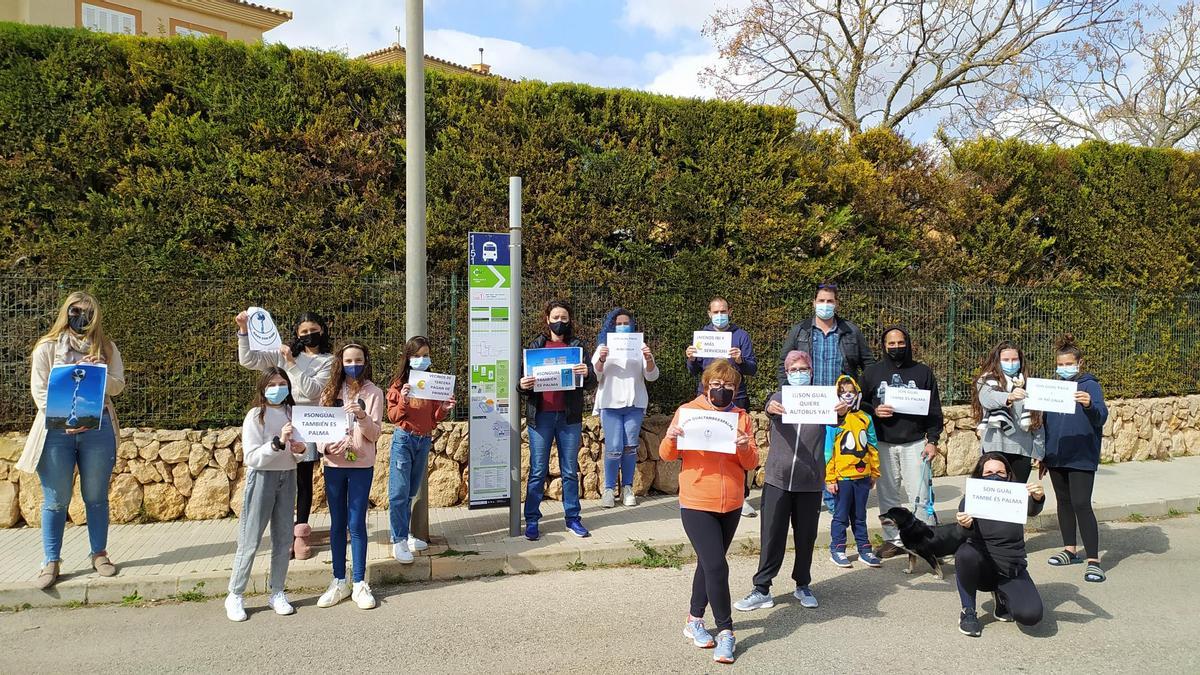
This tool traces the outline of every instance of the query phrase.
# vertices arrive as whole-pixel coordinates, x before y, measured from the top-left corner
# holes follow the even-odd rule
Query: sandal
[[[1065,566],[1083,563],[1085,559],[1077,553],[1064,550],[1048,558],[1048,564],[1052,566]]]
[[[106,553],[100,553],[92,557],[92,564],[95,571],[102,577],[114,577],[117,573],[117,568],[110,560]]]
[[[1106,580],[1106,575],[1098,563],[1088,563],[1084,576],[1085,582],[1099,583]]]

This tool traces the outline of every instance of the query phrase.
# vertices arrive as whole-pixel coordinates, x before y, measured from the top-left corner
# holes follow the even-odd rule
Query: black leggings
[[[1026,483],[1032,471],[1032,458],[1022,455],[1007,453],[1001,453],[1009,462],[1015,476],[1016,482]]]
[[[792,531],[795,545],[795,553],[792,577],[798,587],[807,586],[811,581],[811,565],[818,528],[822,492],[793,492],[784,490],[768,483],[764,486],[762,494],[761,532],[761,548],[758,570],[753,579],[755,589],[766,595],[769,591],[772,581],[781,569],[785,555],[789,525]]]
[[[728,565],[726,554],[735,535],[741,514],[740,508],[726,513],[719,513],[681,508],[681,518],[684,529],[697,555],[698,562],[693,579],[690,607],[691,617],[703,617],[706,606],[711,606],[718,631],[729,630],[733,628]]]
[[[1076,526],[1081,536],[1088,559],[1099,559],[1099,552],[1098,524],[1091,504],[1095,475],[1094,471],[1059,468],[1050,468],[1049,473],[1057,501],[1058,519],[1064,545],[1073,548],[1076,544]]]
[[[311,511],[313,496],[313,483],[314,471],[317,461],[297,462],[297,491],[295,523],[307,525]]]
[[[1024,567],[1017,577],[1007,577],[998,573],[994,563],[986,553],[970,543],[963,543],[957,550],[955,556],[955,566],[956,580],[963,609],[976,609],[976,592],[981,591],[994,591],[1003,599],[1015,621],[1024,626],[1036,625],[1043,618],[1043,604],[1037,589],[1028,573]]]

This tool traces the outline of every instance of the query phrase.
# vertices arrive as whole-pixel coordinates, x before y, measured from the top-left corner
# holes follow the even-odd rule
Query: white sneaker
[[[247,620],[247,615],[244,609],[243,596],[230,593],[225,600],[225,607],[228,620],[236,622],[242,622]]]
[[[320,608],[327,608],[336,605],[351,594],[349,586],[345,580],[341,580],[335,579],[331,584],[328,589],[319,599],[317,605]]]
[[[623,489],[623,505],[627,507],[637,506],[637,500],[632,486],[625,486]]]
[[[376,605],[376,601],[366,580],[361,582],[355,582],[353,588],[352,599],[360,609],[373,609]]]
[[[409,550],[409,544],[405,541],[400,541],[393,544],[393,555],[396,560],[403,564],[411,564],[414,558],[412,554]]]
[[[743,517],[751,518],[756,517],[758,513],[748,500],[744,501],[741,513]]]
[[[426,550],[428,547],[428,543],[415,537],[410,535],[407,541],[409,552],[417,552]]]
[[[284,592],[281,591],[274,594],[269,597],[267,603],[270,608],[274,610],[277,615],[284,616],[295,614],[295,609],[289,602]]]

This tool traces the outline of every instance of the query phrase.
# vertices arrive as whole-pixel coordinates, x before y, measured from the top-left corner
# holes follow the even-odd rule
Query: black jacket
[[[873,354],[861,330],[853,323],[835,315],[837,333],[844,358],[842,374],[848,375],[858,381],[861,370],[875,362]],[[777,378],[780,386],[788,385],[784,364],[787,352],[797,350],[812,356],[812,330],[815,319],[809,318],[792,327],[784,341],[780,354]]]
[[[766,483],[789,492],[820,492],[824,489],[826,465],[824,447],[827,426],[819,424],[784,424],[781,416],[768,414],[769,424],[769,448],[764,470]],[[781,392],[776,392],[769,396],[768,401],[781,401]]]
[[[966,545],[971,545],[985,553],[995,566],[997,572],[1008,578],[1016,578],[1027,566],[1027,558],[1024,528],[1021,524],[975,518],[971,528],[961,528],[966,534]],[[1040,514],[1045,504],[1045,498],[1039,501],[1030,497],[1027,514],[1031,517]],[[962,513],[965,509],[965,498],[960,501],[958,511]]]
[[[899,365],[884,353],[883,359],[867,367],[860,383],[863,393],[862,408],[874,417],[877,436],[879,441],[891,444],[911,443],[924,438],[928,443],[937,444],[943,431],[944,420],[936,377],[928,365],[912,360],[911,340],[906,329],[900,326],[889,326],[882,335],[897,329],[904,333],[906,342],[909,346],[908,354]],[[875,414],[875,408],[883,403],[887,387],[905,387],[931,391],[928,415],[923,416],[896,414],[889,418],[880,417]]]
[[[581,347],[584,356],[583,360],[587,367],[588,371],[583,383],[583,387],[564,392],[565,398],[565,413],[568,423],[573,424],[582,422],[584,403],[584,393],[597,387],[597,377],[588,357],[589,351],[582,341],[577,338],[573,337],[567,343],[567,347]],[[518,384],[518,390],[525,399],[525,413],[528,424],[532,425],[542,404],[542,393],[520,388],[519,381],[524,375],[524,358],[516,359]],[[526,345],[526,349],[540,349],[546,346],[547,338],[540,335]]]

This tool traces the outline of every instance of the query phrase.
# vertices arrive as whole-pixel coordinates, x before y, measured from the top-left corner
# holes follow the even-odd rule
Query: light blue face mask
[[[1021,361],[1016,361],[1014,362],[1001,362],[1001,368],[1004,373],[1010,377],[1011,377],[1019,373],[1021,368]]]
[[[836,309],[835,305],[831,303],[816,303],[814,306],[816,316],[823,320],[831,319],[835,315]]]
[[[725,327],[729,324],[730,319],[728,313],[720,313],[712,316],[711,321],[714,327],[721,329]]]
[[[427,356],[421,357],[413,357],[409,359],[409,367],[415,370],[423,371],[427,370],[431,365],[431,358]]]
[[[1056,373],[1062,380],[1069,380],[1074,378],[1078,375],[1079,371],[1078,365],[1073,365],[1069,366],[1060,366],[1056,368]]]
[[[278,405],[286,400],[289,394],[289,387],[285,385],[272,385],[264,388],[264,397],[271,405]]]
[[[787,377],[789,385],[794,386],[807,386],[811,384],[811,372],[807,371],[801,371],[799,372],[788,372]]]
[[[615,325],[614,330],[615,333],[631,333],[633,328],[631,324],[623,324],[621,325]]]

